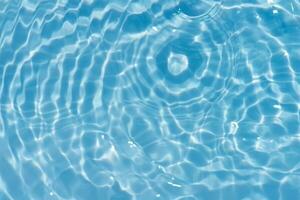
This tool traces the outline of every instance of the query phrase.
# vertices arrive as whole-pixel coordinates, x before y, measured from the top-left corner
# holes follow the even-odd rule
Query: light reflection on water
[[[1,1],[0,4],[0,166],[0,199],[84,199],[222,199],[300,199],[300,193],[300,155],[299,151],[300,131],[299,105],[300,93],[300,38],[300,1],[261,0],[253,1],[190,0],[158,1],[143,0],[131,1],[124,0],[54,1]]]

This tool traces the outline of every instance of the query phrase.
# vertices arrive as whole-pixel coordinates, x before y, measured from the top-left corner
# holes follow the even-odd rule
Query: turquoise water
[[[0,0],[0,200],[153,200],[157,199],[186,200],[300,200],[300,0]]]

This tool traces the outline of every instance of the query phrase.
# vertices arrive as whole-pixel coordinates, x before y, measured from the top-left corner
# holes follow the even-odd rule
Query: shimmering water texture
[[[300,200],[300,0],[80,0],[0,0],[0,200],[156,200]]]

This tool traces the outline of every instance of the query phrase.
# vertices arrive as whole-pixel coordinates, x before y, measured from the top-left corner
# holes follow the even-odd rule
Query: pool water
[[[300,0],[294,0],[0,0],[0,200],[153,200],[157,199],[184,200],[300,200]]]

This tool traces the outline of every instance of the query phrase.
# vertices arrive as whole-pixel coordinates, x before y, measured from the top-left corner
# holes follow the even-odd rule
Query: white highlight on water
[[[273,105],[273,107],[277,109],[281,109],[281,106],[279,105]]]
[[[230,125],[230,129],[229,134],[231,134],[235,135],[239,127],[237,122],[233,121],[232,121]]]
[[[181,188],[182,186],[181,185],[170,182],[166,182],[169,184],[175,187],[177,187]]]
[[[128,141],[129,147],[131,148],[135,148],[136,146],[132,141]]]
[[[188,65],[188,59],[186,55],[173,53],[171,52],[168,58],[168,69],[171,74],[175,75],[175,76],[180,74],[187,69]]]
[[[152,27],[154,31],[158,32],[158,28],[154,26]]]
[[[118,159],[118,154],[114,146],[113,145],[101,156],[100,160],[107,160],[111,162],[113,162],[117,157]]]

